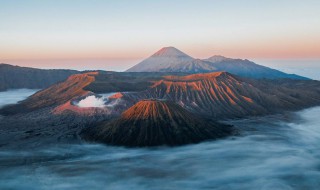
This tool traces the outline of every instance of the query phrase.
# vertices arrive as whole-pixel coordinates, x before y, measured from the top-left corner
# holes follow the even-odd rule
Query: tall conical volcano
[[[87,140],[100,142],[108,144],[130,146],[138,146],[179,145],[199,142],[210,139],[214,139],[224,137],[232,134],[232,128],[229,126],[221,124],[205,119],[199,117],[191,113],[175,103],[167,101],[155,100],[142,100],[137,103],[124,112],[121,117],[113,121],[101,124],[96,127],[92,127],[85,130],[82,133],[83,138]]]
[[[195,59],[179,50],[173,47],[164,47],[158,51],[148,58],[144,60],[126,71],[131,72],[185,72],[189,73],[198,72],[206,72],[209,70],[215,70],[215,68],[211,66],[206,62],[198,59]]]

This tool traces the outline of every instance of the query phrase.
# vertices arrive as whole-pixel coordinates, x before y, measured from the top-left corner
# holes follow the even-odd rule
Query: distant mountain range
[[[289,74],[257,64],[248,60],[236,59],[227,58],[222,56],[213,56],[209,58],[204,60],[192,58],[192,57],[173,47],[164,47],[154,54],[148,58],[144,60],[138,64],[127,70],[127,72],[175,72],[198,73],[224,71],[243,77],[256,78],[277,79],[281,78],[302,79],[306,79],[308,78],[300,76],[293,74]]]
[[[81,72],[73,70],[55,69],[51,69],[49,70],[15,66],[7,64],[0,64],[0,91],[11,89],[25,88],[34,89],[40,89],[48,87],[53,84],[66,79],[71,75]]]

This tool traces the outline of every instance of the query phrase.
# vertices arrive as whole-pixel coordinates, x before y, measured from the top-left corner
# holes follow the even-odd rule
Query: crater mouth
[[[79,97],[79,98],[72,101],[72,105],[82,108],[104,108],[108,106],[107,103],[109,99],[110,96],[112,96],[118,92],[111,92],[113,93],[99,94],[90,94],[86,96],[82,97]]]

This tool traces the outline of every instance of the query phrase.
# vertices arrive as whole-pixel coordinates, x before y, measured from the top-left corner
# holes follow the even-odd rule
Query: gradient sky
[[[124,70],[150,55],[162,47],[167,46],[173,46],[196,58],[205,58],[217,54],[237,58],[245,58],[255,60],[320,60],[320,0],[314,0],[195,0],[116,0],[112,1],[96,0],[0,0],[0,62],[44,68],[106,69],[107,70]],[[315,65],[320,63],[313,61]]]

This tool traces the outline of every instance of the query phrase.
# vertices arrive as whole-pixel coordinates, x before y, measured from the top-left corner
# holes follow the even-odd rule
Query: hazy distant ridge
[[[7,64],[0,64],[0,91],[11,89],[25,88],[34,89],[40,89],[48,87],[53,84],[57,82],[62,81],[66,79],[73,74],[79,73],[79,71],[72,70],[56,69],[49,70],[32,68],[16,66],[11,65]]]

